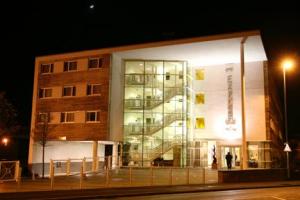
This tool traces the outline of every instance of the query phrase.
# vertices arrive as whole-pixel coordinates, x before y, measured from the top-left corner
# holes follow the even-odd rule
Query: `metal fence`
[[[218,182],[218,176],[217,171],[209,168],[196,168],[188,167],[184,168],[176,167],[137,167],[133,166],[129,167],[124,167],[120,166],[120,161],[118,157],[107,156],[109,157],[104,157],[76,159],[54,160],[50,160],[49,173],[50,185],[51,189],[65,185],[70,188],[86,188],[109,187],[119,187],[142,186],[178,185],[189,184],[209,184]],[[115,166],[112,166],[114,162]]]
[[[0,182],[10,181],[14,181],[18,182],[20,179],[21,173],[20,162],[18,161],[0,161]]]
[[[75,173],[68,175],[55,175],[54,165],[50,173],[50,185],[51,189],[56,189],[60,188],[66,184],[69,189],[76,188],[81,188],[79,189],[88,188],[111,187],[120,187],[143,186],[183,185],[188,184],[209,184],[218,182],[217,171],[212,169],[206,168],[188,168],[166,167],[123,167],[112,169],[103,169],[96,171],[84,171],[83,167],[80,168],[80,173]]]
[[[58,160],[51,160],[49,167],[49,176],[45,179],[36,179],[34,175],[31,182],[25,181],[21,181],[21,173],[22,169],[19,166],[19,161],[0,161],[1,177],[0,181],[16,181],[16,191],[49,190],[83,189],[110,187],[128,187],[151,186],[185,185],[190,184],[209,184],[218,182],[218,175],[217,171],[209,168],[198,168],[162,167],[158,167],[154,166],[150,167],[124,167],[116,165],[112,167],[112,156],[104,159],[100,158],[93,162],[91,158]],[[117,165],[117,157],[113,160]],[[100,167],[100,163],[104,164]]]
[[[120,166],[120,157],[118,156],[114,157],[112,156],[108,156],[106,157],[97,157],[94,159],[91,157],[78,158],[60,159],[51,159],[49,165],[49,174],[46,174],[46,176],[50,176],[52,172],[55,176],[64,175],[68,176],[71,175],[75,175],[81,173],[81,167],[84,173],[91,172],[97,172],[97,171],[109,168],[110,170],[113,166],[113,162],[115,166]]]

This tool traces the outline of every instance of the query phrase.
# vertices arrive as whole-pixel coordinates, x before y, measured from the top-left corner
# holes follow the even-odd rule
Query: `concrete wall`
[[[122,66],[122,60],[118,55],[114,54],[113,53],[112,58],[111,76],[110,97],[110,129],[109,136],[111,141],[123,141],[123,106],[124,84],[124,70]]]
[[[205,117],[205,129],[194,129],[193,139],[241,139],[241,100],[240,77],[240,64],[223,64],[225,65],[205,66],[192,66],[192,76],[195,77],[195,69],[204,69],[204,80],[193,80],[191,87],[194,92],[192,99],[193,104],[191,108],[192,126],[195,127],[195,117]],[[263,70],[263,62],[253,62],[251,63],[246,63],[245,69],[246,87],[246,102],[245,106],[246,116],[246,130],[247,140],[256,141],[266,140],[265,113],[264,87]],[[227,126],[225,122],[227,118],[228,106],[228,91],[227,74],[225,70],[228,66],[233,68],[232,74],[233,104],[233,118],[237,121],[233,127],[237,130],[233,131],[226,131]],[[194,104],[196,93],[204,93],[205,97],[205,104]]]
[[[45,154],[45,163],[49,163],[51,158],[52,159],[61,159],[76,158],[81,159],[85,157],[92,157],[93,147],[93,142],[89,141],[85,142],[75,141],[50,141],[46,143]],[[42,163],[42,147],[39,143],[35,143],[33,146],[33,158],[32,163]],[[98,144],[98,149],[97,149],[99,158],[100,157],[104,157],[105,149],[105,143],[110,144],[114,144],[111,142],[103,142],[99,141]]]
[[[58,141],[50,141],[46,143],[45,154],[45,162],[50,162],[50,159],[62,159],[75,158],[92,157],[92,142],[78,142]],[[33,149],[33,163],[41,163],[42,161],[42,147],[39,143],[35,143]]]
[[[267,140],[266,136],[266,125],[265,100],[264,77],[264,71],[263,62],[254,62],[250,63],[246,63],[245,69],[246,79],[246,133],[248,141],[262,141]]]
[[[278,181],[285,180],[286,178],[286,170],[284,169],[257,169],[253,170],[223,170],[225,171],[219,170],[218,173],[218,182],[221,183],[231,183],[236,182],[234,183],[243,182],[248,182],[269,181]]]

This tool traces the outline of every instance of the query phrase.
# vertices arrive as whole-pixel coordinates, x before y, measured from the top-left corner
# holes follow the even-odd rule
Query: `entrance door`
[[[227,168],[226,160],[225,158],[227,153],[230,152],[233,157],[232,162],[232,168],[234,168],[239,169],[241,164],[240,162],[241,150],[240,152],[241,148],[240,146],[221,146],[221,168]]]
[[[105,144],[105,157],[110,156],[112,156],[113,149],[113,145],[107,144]]]
[[[113,149],[113,145],[107,144],[105,144],[105,167],[109,169],[111,169],[112,165],[112,159]]]

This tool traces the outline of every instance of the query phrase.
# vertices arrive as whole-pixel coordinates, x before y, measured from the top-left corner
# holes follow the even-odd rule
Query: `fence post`
[[[153,172],[153,166],[150,167],[151,172],[150,170],[151,174],[150,180],[151,178],[150,182],[150,185],[153,186],[154,173]]]
[[[110,186],[109,185],[109,170],[110,169],[106,168],[106,187]]]
[[[32,171],[32,179],[34,182],[35,178],[35,173],[33,169]]]
[[[203,184],[205,184],[205,167],[203,167]]]
[[[50,170],[51,172],[50,176],[50,180],[51,182],[50,181],[51,185],[50,183],[51,187],[51,190],[53,190],[54,186],[54,167],[53,164]]]
[[[54,160],[50,159],[49,173],[50,178],[53,170],[54,172],[54,166],[53,161]]]
[[[172,185],[173,179],[172,181],[173,172],[172,168],[170,168],[169,175],[169,184]]]
[[[70,169],[71,165],[70,167],[71,163],[70,159],[68,159],[66,163],[66,175],[69,176],[70,174]]]
[[[132,167],[130,167],[129,170],[129,181],[131,187],[132,184]]]
[[[19,174],[18,181],[19,187],[21,183],[22,171],[22,167],[19,168]]]
[[[80,189],[82,189],[83,177],[83,172],[84,174],[83,170],[83,166],[81,166],[80,171]]]
[[[96,171],[100,170],[99,169],[99,157],[96,157],[95,170]]]
[[[187,171],[186,173],[187,175],[186,174],[187,178],[186,176],[187,184],[190,184],[190,168],[188,166]]]
[[[17,181],[16,179],[17,183],[17,189],[20,189],[21,181],[22,168],[20,167],[19,166]]]
[[[83,173],[84,172],[86,171],[86,159],[85,156],[82,160]]]
[[[112,161],[112,156],[108,156],[108,161],[107,165],[109,169],[111,169]]]
[[[20,162],[19,161],[16,161],[15,166],[15,171],[14,178],[17,183],[18,181],[19,176]]]
[[[122,157],[120,156],[118,156],[118,166],[121,167],[122,167]]]

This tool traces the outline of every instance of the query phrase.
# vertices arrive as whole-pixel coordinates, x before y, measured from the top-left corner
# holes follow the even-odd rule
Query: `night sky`
[[[116,3],[105,3],[99,0],[65,1],[41,0],[39,1],[9,1],[9,3],[1,3],[1,68],[0,91],[6,91],[9,98],[18,109],[20,122],[27,127],[30,123],[34,65],[35,56],[105,47],[189,37],[257,29],[261,31],[263,40],[272,71],[277,82],[279,94],[282,98],[282,74],[279,68],[279,62],[285,55],[291,55],[298,59],[298,66],[294,71],[288,74],[287,81],[289,133],[300,136],[300,128],[297,123],[300,118],[299,94],[300,84],[300,67],[299,63],[300,47],[300,13],[295,5],[288,4],[288,6],[277,5],[276,9],[253,2],[243,5],[225,6],[188,4],[171,2],[167,4],[159,3],[134,5],[126,1],[126,5]],[[89,7],[94,4],[94,8]]]

